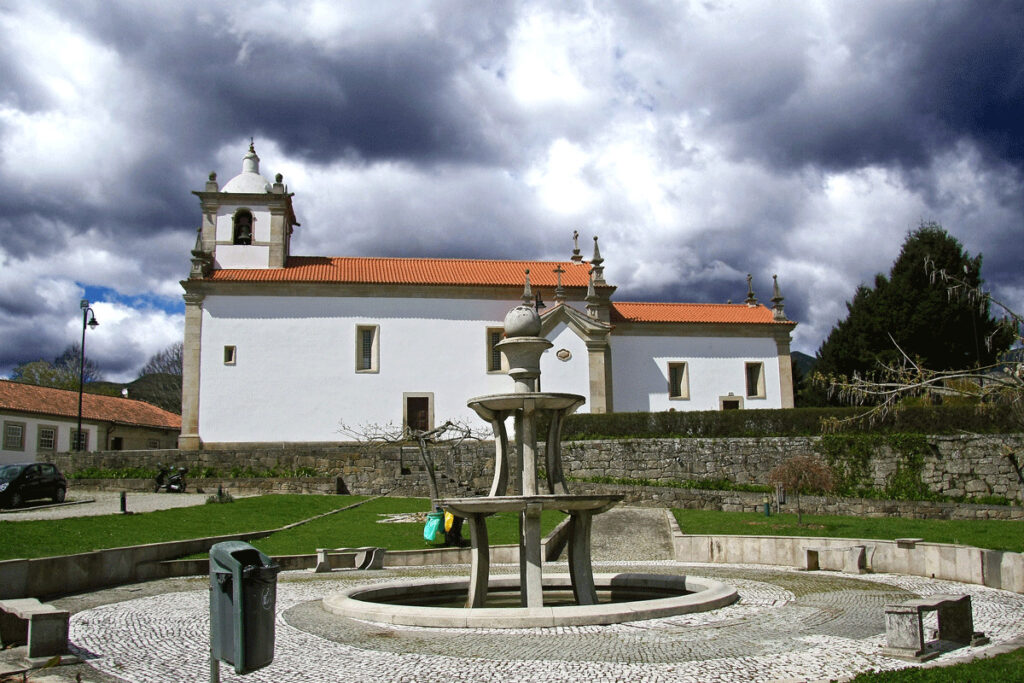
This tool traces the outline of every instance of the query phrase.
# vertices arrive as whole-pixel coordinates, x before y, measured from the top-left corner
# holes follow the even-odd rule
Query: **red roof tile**
[[[532,286],[556,287],[555,267],[563,267],[562,282],[565,287],[587,287],[589,264],[580,264],[569,261],[561,262],[455,259],[441,258],[304,257],[289,257],[286,267],[274,269],[216,269],[209,278],[214,281],[257,282],[314,282],[360,284],[393,284],[482,286],[522,286],[524,282],[524,270],[529,269]]]
[[[753,307],[743,304],[708,304],[674,303],[611,302],[611,322],[672,323],[735,323],[758,324],[794,324],[790,321],[775,321],[771,310],[761,304]]]
[[[179,430],[181,426],[180,416],[143,401],[84,393],[82,409],[83,419],[108,421],[122,424],[147,426]],[[0,379],[0,409],[76,418],[78,414],[78,392],[38,386]]]

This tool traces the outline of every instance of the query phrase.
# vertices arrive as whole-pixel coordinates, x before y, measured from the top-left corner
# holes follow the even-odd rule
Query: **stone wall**
[[[86,468],[154,467],[161,462],[194,469],[213,468],[223,477],[234,467],[257,470],[308,468],[318,476],[340,477],[339,491],[357,494],[384,494],[427,495],[426,469],[415,447],[333,444],[257,444],[231,449],[190,451],[127,451],[56,455],[55,460],[64,472]],[[659,439],[570,442],[563,445],[563,466],[567,477],[581,479],[600,477],[643,479],[666,483],[684,480],[726,479],[734,483],[765,484],[769,470],[790,456],[815,454],[820,442],[817,437],[784,438]],[[919,476],[929,489],[941,495],[1001,496],[1022,501],[1021,488],[1009,461],[1000,452],[1002,445],[1024,452],[1024,434],[1007,435],[926,437],[929,447]],[[441,495],[466,495],[487,492],[493,469],[494,446],[492,442],[464,443],[455,449],[436,448],[433,454]],[[897,470],[901,455],[886,445],[878,448],[867,463],[867,473],[875,488],[884,489],[888,478]],[[674,496],[683,489],[668,489],[663,495]]]

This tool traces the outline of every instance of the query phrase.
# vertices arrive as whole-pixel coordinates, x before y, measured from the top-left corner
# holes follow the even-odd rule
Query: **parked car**
[[[0,507],[18,507],[28,500],[48,498],[56,502],[64,502],[68,483],[65,477],[52,463],[26,463],[18,464],[0,465]]]

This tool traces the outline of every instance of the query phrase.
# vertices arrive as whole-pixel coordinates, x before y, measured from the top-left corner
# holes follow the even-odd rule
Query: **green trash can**
[[[274,658],[276,589],[277,575],[281,570],[268,556],[249,544],[241,541],[229,541],[216,544],[210,548],[210,622],[211,656],[214,661],[224,661],[233,665],[236,673],[246,674],[269,665]]]

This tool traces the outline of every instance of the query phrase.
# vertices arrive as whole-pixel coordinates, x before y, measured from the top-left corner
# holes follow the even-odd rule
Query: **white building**
[[[278,174],[273,185],[259,174],[259,158],[250,145],[241,173],[220,188],[213,173],[199,196],[203,214],[189,278],[183,281],[186,314],[181,449],[265,442],[339,442],[339,422],[352,426],[393,423],[427,428],[446,418],[477,419],[465,405],[469,397],[512,390],[493,345],[501,339],[503,316],[522,299],[526,270],[533,292],[546,299],[542,334],[555,344],[542,359],[544,389],[587,396],[583,412],[781,408],[793,406],[790,335],[795,324],[785,317],[777,285],[772,310],[756,302],[752,292],[743,304],[632,303],[611,301],[615,288],[605,281],[596,238],[592,260],[584,261],[577,247],[565,262],[414,258],[304,257],[290,255],[291,237],[297,224],[290,194]]]
[[[86,393],[82,397],[81,431],[78,430],[78,392],[0,380],[0,464],[51,460],[54,454],[68,451],[127,450],[174,448],[181,425],[179,416],[143,401]]]

